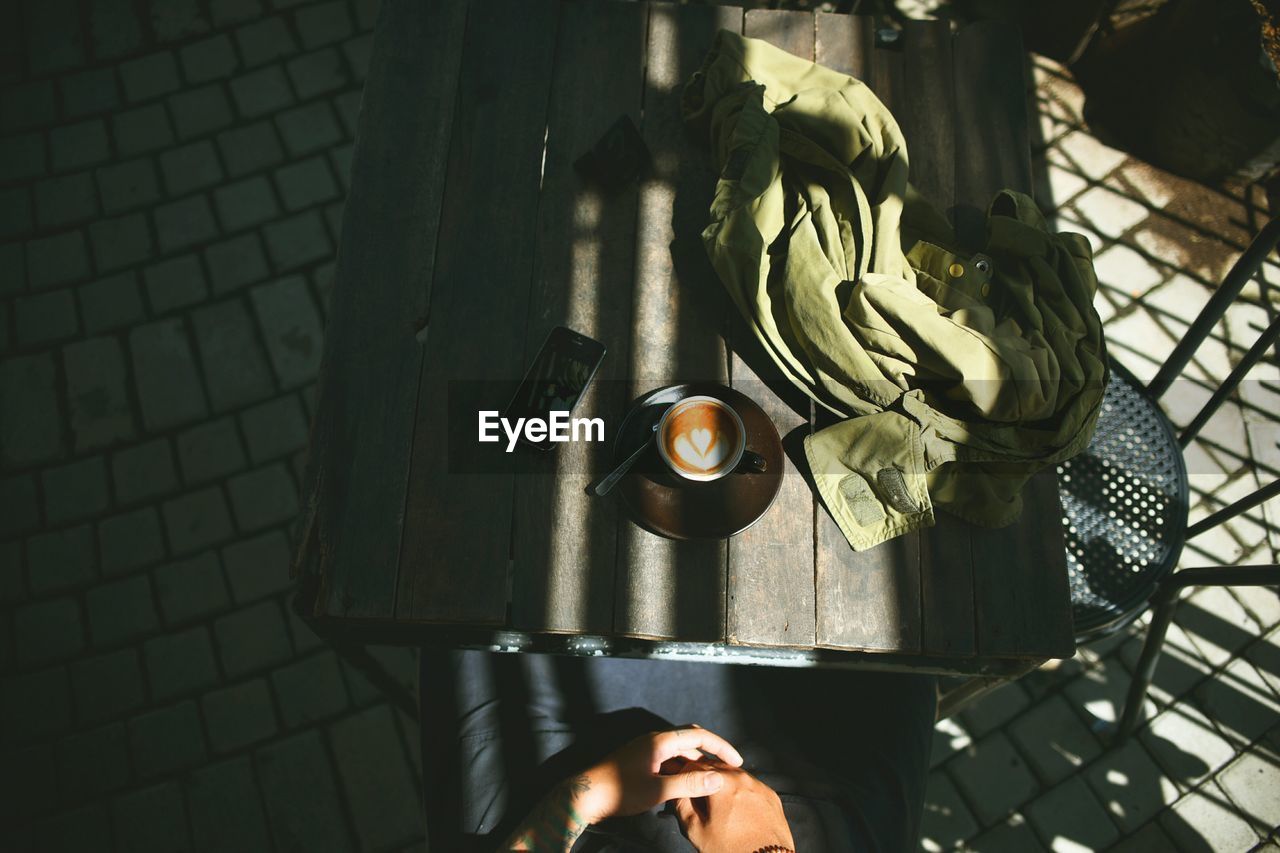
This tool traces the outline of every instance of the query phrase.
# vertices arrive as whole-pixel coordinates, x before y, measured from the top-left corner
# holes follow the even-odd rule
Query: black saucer
[[[784,453],[777,429],[762,409],[745,394],[717,383],[703,382],[669,386],[652,391],[635,400],[618,430],[612,454],[615,466],[651,436],[653,426],[671,405],[689,396],[708,395],[725,401],[739,414],[746,430],[746,449],[761,455],[766,461],[766,472],[737,471],[711,482],[690,481],[673,474],[662,461],[654,443],[617,486],[633,520],[648,531],[673,539],[714,539],[730,537],[750,527],[767,512],[780,490],[784,469]]]

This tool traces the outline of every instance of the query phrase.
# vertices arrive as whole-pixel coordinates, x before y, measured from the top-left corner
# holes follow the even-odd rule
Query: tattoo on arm
[[[577,797],[589,790],[591,781],[584,773],[566,780],[558,785],[539,803],[525,820],[514,832],[503,846],[503,851],[530,851],[534,853],[564,853],[569,850],[588,825],[575,810],[574,803]]]

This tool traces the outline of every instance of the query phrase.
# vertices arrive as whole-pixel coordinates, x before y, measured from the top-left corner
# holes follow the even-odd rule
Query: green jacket
[[[988,243],[981,254],[962,253],[946,220],[908,185],[907,147],[891,114],[863,83],[758,41],[723,30],[684,93],[685,119],[696,131],[708,134],[720,176],[703,239],[719,278],[785,377],[833,413],[848,419],[812,434],[804,445],[817,489],[852,547],[859,550],[932,523],[934,504],[980,526],[1003,526],[1020,515],[1020,489],[1036,471],[1077,454],[1090,440],[1105,385],[1108,365],[1100,321],[1092,304],[1096,283],[1089,243],[1078,234],[1052,234],[1029,196],[1004,190],[992,201],[987,220]]]

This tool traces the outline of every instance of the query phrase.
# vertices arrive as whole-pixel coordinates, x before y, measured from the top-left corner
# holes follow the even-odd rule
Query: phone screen
[[[576,405],[598,368],[605,353],[604,345],[565,327],[556,327],[551,331],[518,389],[508,410],[507,418],[547,418],[552,411],[571,412]],[[552,441],[532,442],[522,439],[522,443],[544,450],[551,448]]]

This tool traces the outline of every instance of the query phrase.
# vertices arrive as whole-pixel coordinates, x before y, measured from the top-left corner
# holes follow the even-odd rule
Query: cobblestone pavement
[[[995,851],[1280,851],[1275,832],[1280,820],[1280,602],[1274,589],[1218,589],[1199,590],[1181,603],[1147,702],[1150,720],[1131,741],[1114,748],[1098,733],[1098,721],[1115,721],[1137,659],[1145,624],[1082,650],[1074,659],[1001,688],[957,717],[938,724],[926,810],[925,848]],[[1061,66],[1036,58],[1034,91],[1042,138],[1037,148],[1038,202],[1056,213],[1057,227],[1086,234],[1093,244],[1101,291],[1096,303],[1104,320],[1111,356],[1142,378],[1151,378],[1244,246],[1266,220],[1266,204],[1258,187],[1215,191],[1161,172],[1101,143],[1080,119],[1084,97]],[[1279,370],[1270,362],[1259,365],[1186,453],[1195,521],[1280,475]],[[1186,375],[1161,401],[1176,424],[1185,425],[1273,317],[1260,286],[1252,286],[1201,348]],[[1280,502],[1274,501],[1188,544],[1181,567],[1275,561]],[[1272,285],[1280,279],[1280,265],[1269,263],[1261,279]]]
[[[416,727],[293,617],[285,604],[289,543],[351,143],[376,0],[266,3],[262,0],[45,0],[0,6],[0,635],[0,828],[6,849],[397,850],[421,847]],[[1131,632],[1005,688],[937,729],[924,847],[981,850],[1251,850],[1280,824],[1280,601],[1273,592],[1207,590],[1183,603],[1151,695],[1152,722],[1129,744],[1110,750],[1090,724],[1114,717],[1141,641]],[[1081,96],[1059,67],[1037,60],[1040,199],[1094,241],[1112,353],[1141,376],[1153,371],[1262,218],[1256,189],[1220,194],[1162,174],[1098,142],[1080,122]],[[1197,517],[1280,473],[1276,366],[1262,365],[1189,453]],[[1183,423],[1268,317],[1256,287],[1232,312],[1167,402]],[[1267,505],[1189,548],[1185,565],[1272,559],[1279,544],[1275,509]],[[412,686],[416,661],[409,651],[375,649],[390,671]]]
[[[421,846],[417,729],[291,615],[286,603],[292,523],[352,138],[375,9],[374,2],[262,3],[258,0],[40,1],[0,9],[0,259],[0,602],[0,772],[4,776],[0,849],[388,850]],[[417,679],[413,654],[380,649],[389,669],[412,685]]]

